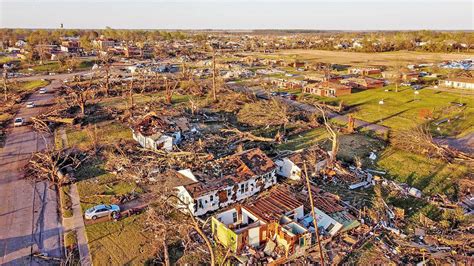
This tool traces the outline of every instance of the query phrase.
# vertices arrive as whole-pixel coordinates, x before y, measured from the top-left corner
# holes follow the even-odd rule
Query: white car
[[[31,102],[27,102],[26,107],[29,108],[34,108],[35,107],[35,103],[30,101]]]
[[[17,126],[23,126],[25,121],[24,120],[24,119],[20,117],[16,117],[18,118],[15,118],[14,123],[15,128]]]
[[[90,220],[90,219],[94,220],[98,218],[112,215],[116,214],[120,212],[120,207],[117,205],[98,205],[86,210],[85,214],[85,218]]]
[[[40,89],[39,90],[40,95],[41,94],[45,94],[47,92],[46,88],[42,88]]]

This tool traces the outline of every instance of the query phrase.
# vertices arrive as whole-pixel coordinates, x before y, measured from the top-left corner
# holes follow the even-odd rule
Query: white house
[[[309,176],[311,176],[319,171],[324,167],[327,162],[327,152],[317,147],[315,147],[299,152],[295,153],[287,157],[276,160],[275,163],[277,167],[276,173],[279,175],[295,181],[301,180],[302,177],[303,165],[306,160],[307,164],[307,168]],[[317,162],[314,164],[315,160]]]
[[[266,156],[260,149],[251,149],[213,162],[209,162],[208,166],[193,173],[189,170],[177,171],[182,175],[194,181],[193,183],[176,187],[177,195],[195,216],[199,216],[216,210],[247,198],[256,194],[276,184],[276,178],[275,174],[276,166],[271,159]]]
[[[189,129],[186,124],[186,122],[181,119],[176,119],[172,122],[163,117],[158,117],[155,113],[150,113],[140,120],[136,125],[132,127],[132,134],[134,139],[144,148],[155,150],[164,150],[171,151],[175,145],[177,145],[181,142],[183,137],[182,135],[183,131],[187,131]]]
[[[281,176],[285,177],[292,180],[296,180],[296,181],[301,179],[301,175],[302,169],[299,167],[289,159],[288,158],[285,158],[277,160],[276,159],[275,163],[277,167],[276,173]]]
[[[456,88],[463,89],[473,89],[474,91],[474,78],[451,78],[442,81],[441,84],[442,85],[446,87]]]

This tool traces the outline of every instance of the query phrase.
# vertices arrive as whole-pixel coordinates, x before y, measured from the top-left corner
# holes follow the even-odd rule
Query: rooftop
[[[303,203],[293,197],[289,190],[285,187],[280,187],[270,190],[268,194],[250,203],[245,205],[244,207],[266,222],[277,221],[284,215],[288,212],[293,210],[303,205]]]

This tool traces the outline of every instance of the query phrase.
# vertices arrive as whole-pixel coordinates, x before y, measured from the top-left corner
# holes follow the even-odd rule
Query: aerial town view
[[[344,0],[221,0],[150,0],[128,1],[100,0],[0,0],[0,265],[422,265],[474,265],[474,2],[470,0]]]

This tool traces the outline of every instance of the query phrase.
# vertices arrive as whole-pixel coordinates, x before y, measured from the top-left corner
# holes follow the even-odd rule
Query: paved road
[[[50,189],[46,182],[33,183],[25,179],[22,170],[33,152],[45,149],[47,145],[51,145],[51,136],[42,136],[34,131],[30,126],[9,128],[4,148],[0,148],[0,265],[36,265],[40,263],[31,259],[32,252],[44,252],[51,256],[62,257],[62,227],[58,212],[57,195],[55,191]],[[17,116],[27,119],[45,110],[47,104],[51,103],[54,97],[54,93],[42,94],[35,93],[29,97],[27,101],[33,101],[37,104],[36,108],[29,109],[25,107],[21,108]],[[47,87],[49,91],[60,85],[59,81],[55,80]]]
[[[277,99],[282,102],[288,105],[293,107],[307,112],[312,113],[320,112],[321,111],[314,106],[278,96],[272,96],[268,93],[262,90],[249,88],[241,85],[230,84],[231,88],[237,91],[254,94],[262,98],[267,98],[265,99],[273,98]],[[380,134],[386,134],[389,130],[389,128],[381,125],[375,124],[365,121],[358,119],[354,119],[354,123],[356,128],[361,128],[373,131]],[[334,112],[327,111],[327,118],[334,119],[341,123],[347,124],[349,118],[345,115],[340,115]]]

